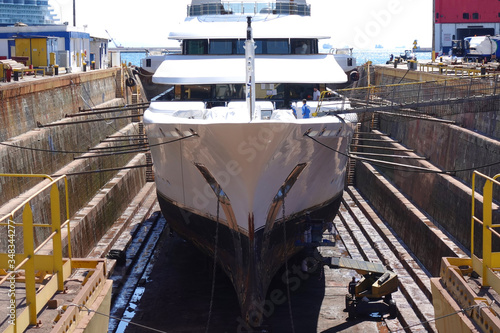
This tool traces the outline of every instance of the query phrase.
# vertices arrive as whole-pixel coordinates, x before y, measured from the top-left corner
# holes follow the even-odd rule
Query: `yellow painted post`
[[[483,270],[482,274],[483,282],[483,286],[489,286],[488,275],[488,268],[492,267],[492,234],[489,228],[491,227],[492,223],[492,198],[493,182],[487,178],[483,190]]]
[[[472,190],[472,196],[471,215],[471,258],[473,257],[474,253],[474,230],[475,222],[474,218],[475,214],[475,180],[476,172],[473,172],[472,178],[472,182],[471,186]]]
[[[66,214],[66,219],[68,220],[70,219],[69,210],[69,202],[68,185],[68,181],[66,176],[64,177],[65,187],[65,194]],[[71,238],[70,225],[70,223],[67,223],[67,228],[68,256],[69,259],[72,259]]]
[[[63,263],[62,258],[62,248],[61,231],[60,227],[61,223],[60,216],[60,205],[59,190],[57,184],[52,184],[50,193],[51,203],[51,220],[52,232],[56,232],[56,233],[52,240],[53,244],[53,254],[54,266],[58,275],[58,290],[63,292],[64,288]]]
[[[49,53],[49,56],[50,66],[54,66],[56,63],[56,54],[54,52],[50,52],[52,53]]]
[[[25,255],[30,258],[24,266],[25,272],[25,281],[27,305],[29,306],[29,315],[30,325],[36,325],[37,321],[36,302],[35,268],[34,257],[34,242],[33,219],[32,211],[29,203],[26,203],[23,212],[23,230],[24,252]]]

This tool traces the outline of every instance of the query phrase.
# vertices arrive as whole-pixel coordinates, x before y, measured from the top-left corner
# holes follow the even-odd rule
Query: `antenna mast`
[[[250,120],[259,118],[255,111],[255,74],[254,70],[255,46],[252,34],[251,19],[250,15],[247,19],[247,36],[245,44],[245,50],[246,72],[246,94],[247,108],[250,113]]]

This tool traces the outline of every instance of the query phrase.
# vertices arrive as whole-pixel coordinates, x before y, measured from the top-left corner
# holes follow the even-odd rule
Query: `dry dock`
[[[169,233],[167,216],[161,217],[158,211],[152,172],[140,116],[145,107],[138,78],[136,86],[126,86],[125,79],[134,75],[125,67],[55,77],[24,78],[15,83],[1,84],[0,173],[17,175],[0,177],[0,218],[6,215],[32,195],[31,208],[36,221],[32,237],[34,248],[41,247],[38,254],[53,257],[56,250],[43,242],[52,235],[50,229],[39,225],[52,223],[49,194],[44,188],[51,180],[24,176],[31,173],[56,177],[67,174],[67,186],[57,184],[62,196],[68,195],[69,205],[61,204],[61,222],[69,221],[55,232],[61,236],[61,265],[67,265],[64,286],[50,287],[52,277],[60,278],[55,267],[37,267],[36,293],[54,288],[53,309],[37,304],[39,312],[26,316],[34,331],[50,331],[65,320],[60,315],[74,310],[74,320],[69,316],[68,328],[97,332],[90,319],[102,316],[100,324],[122,332],[145,332],[150,328],[166,332],[251,332],[255,330],[241,320],[235,294],[230,283],[220,270],[213,282],[211,262],[183,240]],[[347,256],[388,266],[399,275],[399,290],[393,297],[399,309],[396,317],[381,313],[349,320],[345,307],[345,295],[354,271],[320,266],[303,273],[300,266],[308,252],[290,260],[288,267],[295,284],[287,286],[283,281],[284,267],[276,276],[269,290],[269,302],[263,305],[264,328],[269,332],[437,332],[440,326],[435,317],[431,278],[441,275],[442,257],[469,258],[472,239],[479,256],[482,245],[482,233],[471,234],[472,187],[481,194],[484,181],[472,182],[473,169],[491,176],[500,173],[500,128],[498,124],[499,99],[496,90],[500,83],[496,76],[455,79],[454,74],[380,66],[360,69],[359,89],[369,85],[367,98],[355,101],[364,107],[378,110],[360,114],[360,126],[351,148],[357,155],[420,168],[409,171],[403,167],[353,159],[349,166],[348,183],[338,217],[334,220],[336,246],[319,247],[324,256]],[[79,263],[78,257],[101,264],[102,282],[92,302],[98,299],[95,312],[87,312],[76,295],[97,270]],[[0,331],[12,332],[8,312],[2,304],[9,304],[8,287],[2,285],[0,296]],[[23,284],[29,274],[22,269],[15,283],[19,313],[30,304]],[[24,227],[17,225],[15,242],[19,256],[34,249],[25,248]],[[111,312],[134,323],[126,325],[99,313],[99,304],[111,304]],[[460,97],[472,91],[481,96],[456,106]],[[8,255],[9,237],[0,238],[0,252]],[[398,101],[390,94],[419,81],[429,83],[398,91]],[[24,223],[19,211],[11,218],[18,224]],[[474,203],[481,208],[483,198],[480,194]],[[441,94],[448,103],[438,103],[436,97]],[[42,328],[33,328],[33,316]],[[492,219],[499,219],[495,206]],[[493,239],[493,247],[498,246],[498,239]],[[18,256],[17,264],[26,257]],[[7,235],[6,225],[1,233]]]

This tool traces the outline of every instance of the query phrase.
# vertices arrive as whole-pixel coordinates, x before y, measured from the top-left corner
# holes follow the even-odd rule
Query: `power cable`
[[[283,226],[284,242],[285,264],[287,294],[288,302],[288,306],[290,321],[291,323],[292,333],[295,333],[295,330],[293,316],[291,300],[291,296],[289,283],[289,279],[288,256],[288,252],[287,239],[285,217],[285,203],[286,191],[283,185],[281,190],[283,194],[282,210]]]
[[[87,151],[65,151],[46,149],[38,148],[19,146],[11,144],[3,143],[5,142],[0,142],[0,145],[21,149],[35,151],[47,152],[54,153],[58,153],[77,154],[85,154],[89,152]]]
[[[1,145],[14,148],[36,151],[55,153],[77,154],[85,154],[90,153],[92,152],[86,151],[66,151],[37,148],[20,146],[11,144],[3,143],[5,142],[0,142],[0,146]],[[168,141],[157,143],[158,144],[149,145],[149,147],[154,147],[179,141],[190,138],[194,136],[200,136],[196,133],[193,134],[185,137],[184,137]],[[137,151],[133,150],[135,151],[130,151],[131,153]],[[92,157],[96,156],[95,154],[94,156],[90,156]],[[110,155],[105,155],[108,156]]]
[[[210,300],[208,317],[205,332],[208,333],[212,314],[215,286],[216,273],[217,263],[218,237],[219,239],[219,225],[220,203],[220,196],[221,190],[220,186],[217,186],[217,207],[216,211],[217,213],[215,238],[214,251],[213,268],[212,277],[211,296]]]
[[[150,167],[154,165],[152,164],[144,164],[142,165],[130,166],[111,168],[93,170],[70,173],[62,174],[55,174],[50,176],[53,177],[53,178],[63,176],[63,175],[68,176],[84,175],[85,174],[98,173],[103,172],[118,171],[137,168]]]
[[[438,317],[425,321],[424,321],[401,328],[394,331],[390,331],[391,333],[394,332],[394,333],[404,331],[412,327],[423,325],[430,322],[439,320],[444,318],[462,313],[466,315],[467,315],[466,311],[471,310],[475,308],[480,308],[478,309],[484,308],[488,308],[491,306],[484,304],[486,303],[481,303],[469,307],[463,308],[455,312]]]
[[[167,332],[143,325],[127,320],[113,316],[93,310],[84,305],[73,304],[69,304],[68,307],[72,306],[77,307],[78,307],[80,311],[83,309],[89,314],[92,312],[103,316],[130,324],[149,330],[155,332],[163,333],[167,333]]]

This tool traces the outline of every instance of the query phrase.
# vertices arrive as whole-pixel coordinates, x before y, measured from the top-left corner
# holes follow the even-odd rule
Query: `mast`
[[[436,58],[435,38],[436,30],[436,21],[437,23],[436,16],[436,0],[433,0],[432,2],[433,6],[433,10],[432,27],[432,61],[434,62]]]
[[[246,72],[246,96],[247,108],[250,113],[250,120],[259,118],[255,111],[255,74],[254,69],[255,47],[253,37],[252,35],[251,18],[249,15],[247,18],[247,36],[245,44],[245,50]]]

